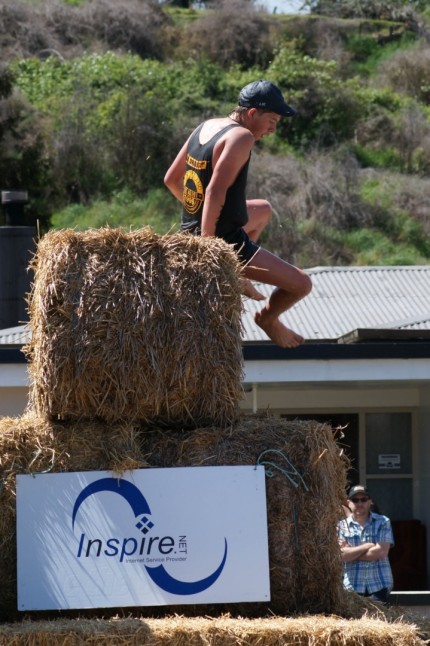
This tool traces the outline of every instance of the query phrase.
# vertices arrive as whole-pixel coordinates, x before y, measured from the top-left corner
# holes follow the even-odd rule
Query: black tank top
[[[222,136],[230,129],[239,126],[239,124],[232,124],[227,126],[214,135],[207,143],[201,144],[199,140],[199,134],[204,124],[202,123],[191,136],[188,147],[183,192],[183,207],[181,229],[197,234],[201,234],[201,221],[205,192],[213,173],[212,158],[215,145]],[[219,237],[226,238],[246,224],[248,220],[246,204],[246,187],[249,159],[240,172],[232,186],[227,190],[226,199],[216,226],[215,235]]]

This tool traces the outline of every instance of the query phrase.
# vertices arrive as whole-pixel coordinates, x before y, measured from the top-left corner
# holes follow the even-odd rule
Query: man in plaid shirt
[[[386,603],[388,599],[389,593],[393,586],[393,578],[388,556],[389,549],[394,545],[393,534],[389,518],[371,511],[372,500],[368,491],[361,485],[356,485],[349,490],[348,501],[351,512],[350,516],[340,521],[338,525],[338,534],[344,568],[344,588],[352,589],[361,595]]]

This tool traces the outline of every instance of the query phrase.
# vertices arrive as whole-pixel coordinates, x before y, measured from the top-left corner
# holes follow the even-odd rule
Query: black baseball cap
[[[352,487],[351,488],[348,493],[348,499],[351,499],[354,495],[359,494],[363,494],[367,496],[369,498],[371,498],[370,494],[366,488],[364,486],[360,485],[356,485]]]
[[[267,110],[283,116],[293,116],[297,114],[297,111],[286,103],[280,90],[275,84],[269,81],[261,79],[250,83],[243,88],[240,93],[238,102],[239,106],[250,108],[259,108]]]

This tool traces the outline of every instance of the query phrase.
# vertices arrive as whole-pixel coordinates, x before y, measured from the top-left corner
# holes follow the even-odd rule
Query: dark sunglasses
[[[360,503],[364,503],[370,500],[370,498],[366,497],[362,497],[360,498],[353,498],[349,500],[355,504]]]

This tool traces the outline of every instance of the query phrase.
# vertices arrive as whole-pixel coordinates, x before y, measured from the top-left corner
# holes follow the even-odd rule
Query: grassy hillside
[[[282,123],[276,134],[257,145],[252,158],[248,196],[269,198],[274,208],[274,218],[264,240],[267,247],[302,266],[333,264],[414,264],[430,262],[430,40],[425,15],[414,15],[413,21],[272,14],[254,8],[247,0],[231,0],[209,10],[177,9],[149,0],[89,0],[62,2],[51,0],[0,1],[0,48],[3,64],[0,69],[0,170],[3,180],[2,189],[23,188],[29,191],[28,220],[40,220],[42,228],[71,226],[81,228],[106,224],[136,227],[148,223],[161,233],[177,226],[180,208],[163,187],[163,175],[185,136],[204,118],[229,112],[241,87],[255,78],[268,77],[280,85],[288,101],[300,111],[297,117]]]

